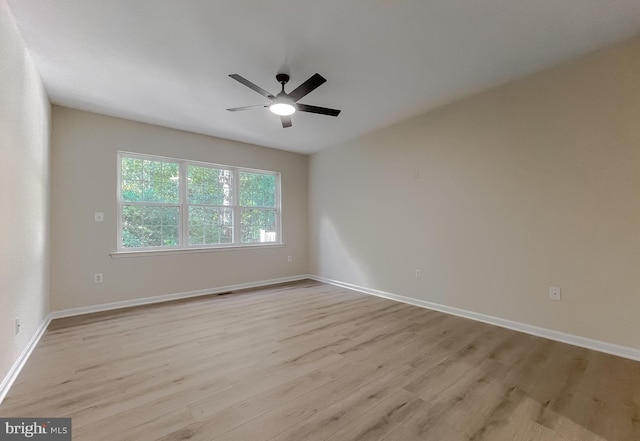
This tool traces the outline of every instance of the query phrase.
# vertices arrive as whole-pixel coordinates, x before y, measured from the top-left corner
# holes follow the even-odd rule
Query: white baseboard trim
[[[20,355],[17,359],[0,385],[0,404],[1,404],[30,356],[50,323],[51,318],[47,315],[35,332]]]
[[[108,303],[55,311],[49,314],[51,319],[55,319],[111,310],[152,304],[212,294],[217,294],[245,289],[255,288],[307,279],[310,278],[306,275],[299,275],[288,277],[265,280],[240,284],[217,287],[170,294],[157,296],[134,299]]]
[[[143,298],[75,308],[50,312],[45,318],[32,337],[29,342],[8,373],[0,384],[0,404],[1,404],[33,351],[44,334],[50,322],[54,319],[124,308],[170,301],[200,296],[261,287],[302,280],[311,278],[307,275],[294,276],[219,287]]]
[[[486,323],[572,345],[630,359],[640,361],[640,349],[610,343],[531,325],[506,319],[457,308],[378,290],[309,274],[308,278],[321,282],[376,296],[385,298],[408,304]]]

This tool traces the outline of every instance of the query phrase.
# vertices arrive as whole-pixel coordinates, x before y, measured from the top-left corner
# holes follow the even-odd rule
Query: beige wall
[[[626,346],[640,348],[640,110],[640,40],[636,39],[376,132],[310,157],[310,271],[323,277]],[[548,286],[562,287],[562,302],[548,300]],[[415,278],[415,269],[421,269],[421,279]]]
[[[57,310],[262,281],[307,274],[307,156],[230,141],[54,106],[52,121],[52,223],[51,310]],[[116,156],[118,150],[277,171],[281,172],[284,247],[123,258],[114,259],[108,254],[116,250],[117,216],[116,199],[117,195]],[[94,211],[105,213],[104,223],[94,223]],[[93,273],[104,273],[104,283],[93,284]],[[292,263],[286,262],[289,255],[293,257]]]
[[[5,1],[0,0],[0,211],[0,235],[2,239],[0,247],[0,381],[5,377],[40,325],[48,311],[49,237],[49,136],[50,106],[39,77],[21,39],[12,16]],[[16,335],[14,329],[16,318],[20,318],[22,324],[20,333]]]

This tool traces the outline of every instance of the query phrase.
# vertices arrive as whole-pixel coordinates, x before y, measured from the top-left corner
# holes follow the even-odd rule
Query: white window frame
[[[117,253],[138,253],[177,251],[196,251],[215,250],[231,248],[244,248],[278,246],[283,245],[282,236],[281,176],[280,172],[197,161],[154,155],[143,154],[125,151],[117,151],[117,241]],[[175,246],[131,247],[124,247],[122,243],[122,225],[123,206],[131,202],[121,200],[122,171],[121,166],[123,157],[145,160],[169,162],[178,164],[180,180],[180,191],[178,204],[163,204],[167,206],[180,206],[179,244]],[[233,179],[232,192],[232,203],[229,207],[233,212],[233,242],[225,244],[188,244],[189,227],[188,222],[188,208],[200,204],[188,204],[187,199],[187,166],[207,167],[223,169],[231,171]],[[275,207],[250,207],[240,206],[239,187],[239,177],[241,172],[272,175],[276,177]],[[251,208],[261,210],[274,210],[276,214],[276,242],[259,242],[241,243],[240,226],[241,218],[240,213],[243,208]],[[145,202],[136,202],[137,205],[145,205]],[[155,205],[153,202],[148,205]]]

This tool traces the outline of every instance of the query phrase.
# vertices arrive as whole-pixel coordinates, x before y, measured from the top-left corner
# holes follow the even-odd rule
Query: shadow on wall
[[[4,158],[0,165],[0,184],[3,188],[2,205],[9,208],[0,217],[0,230],[3,234],[3,251],[0,255],[0,319],[3,330],[0,336],[0,397],[13,380],[12,373],[25,349],[42,324],[48,311],[49,227],[49,165],[50,105],[39,76],[17,30],[11,13],[6,2],[0,2],[0,117],[0,144]],[[19,327],[13,324],[19,321]]]
[[[357,259],[353,257],[344,243],[330,219],[323,215],[320,224],[318,240],[318,256],[333,256],[330,260],[323,258],[318,262],[318,274],[332,274],[337,280],[363,286],[370,286],[371,281],[365,269],[363,269]]]

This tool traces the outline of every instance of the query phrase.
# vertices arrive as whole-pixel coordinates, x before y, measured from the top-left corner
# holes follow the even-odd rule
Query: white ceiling
[[[292,151],[311,153],[488,88],[503,83],[640,33],[640,0],[188,0],[7,0],[53,103],[75,108]],[[293,128],[283,129],[277,117],[264,110],[227,113],[225,108],[264,103],[266,99],[227,76],[235,72],[274,94],[279,88],[274,75],[280,71],[290,73],[289,92],[317,71],[329,81],[299,102],[343,110],[338,118],[297,112],[293,117]]]

